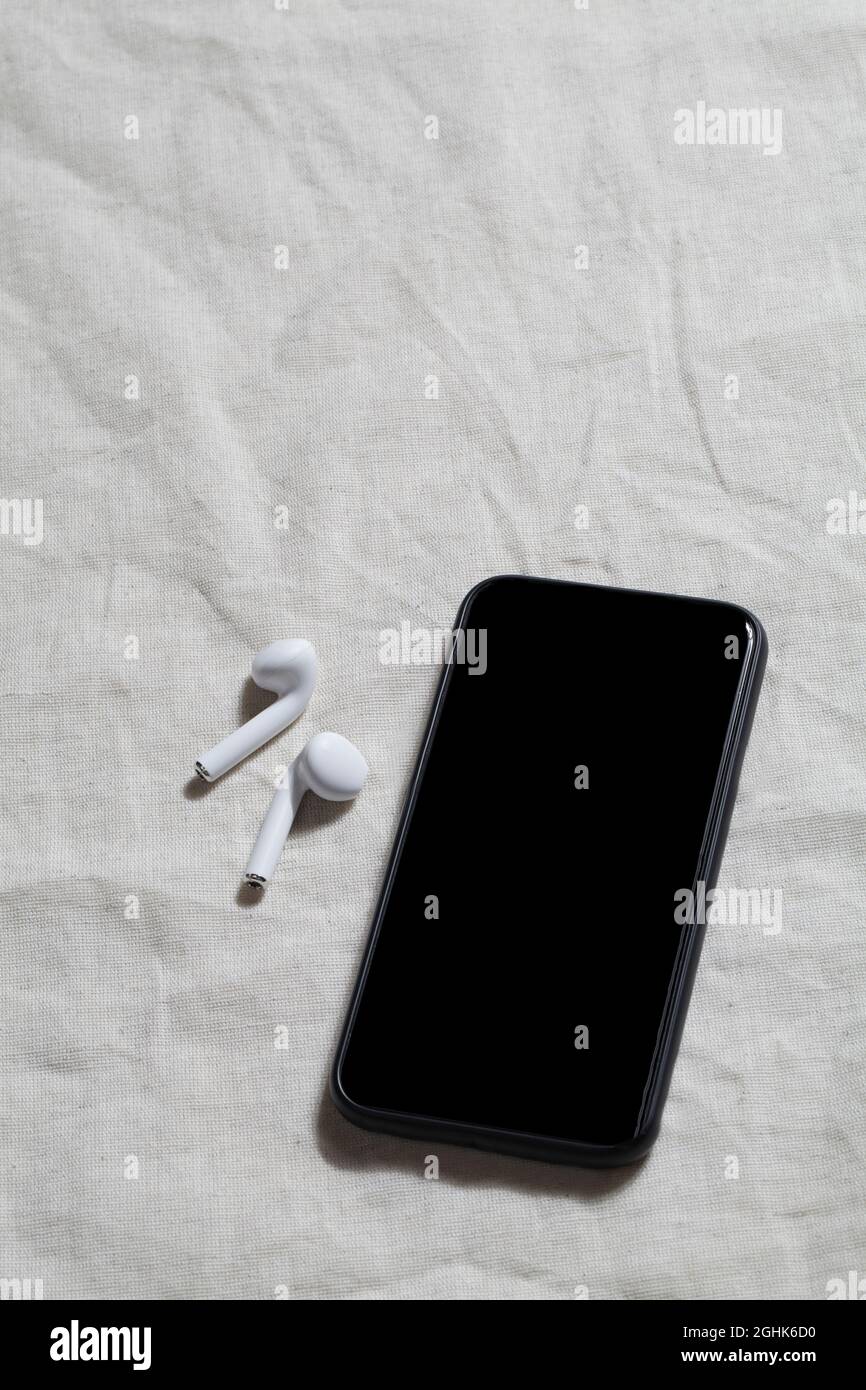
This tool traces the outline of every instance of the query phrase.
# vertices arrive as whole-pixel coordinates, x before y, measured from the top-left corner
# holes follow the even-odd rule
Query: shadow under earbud
[[[239,705],[239,716],[241,724],[246,723],[275,701],[276,697],[273,692],[259,687],[251,676],[247,677],[242,690]]]
[[[235,898],[236,903],[240,906],[246,908],[251,908],[260,905],[264,900],[266,890],[258,889],[251,887],[248,883],[243,882],[238,889]]]
[[[183,792],[185,799],[194,801],[201,799],[211,791],[215,783],[209,783],[197,775],[194,775],[184,786]]]
[[[293,838],[315,832],[337,821],[351,809],[354,799],[342,801],[328,801],[309,792],[302,800],[287,841],[287,847],[282,853],[287,852]]]

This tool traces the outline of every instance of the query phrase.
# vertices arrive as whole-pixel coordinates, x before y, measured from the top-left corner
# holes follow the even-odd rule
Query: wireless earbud
[[[279,698],[273,703],[201,756],[195,765],[196,774],[208,783],[216,780],[296,720],[306,707],[315,688],[317,667],[315,651],[311,643],[302,638],[274,641],[257,654],[252,663],[252,678],[259,687],[275,692]]]
[[[343,801],[353,799],[362,789],[369,770],[366,761],[355,746],[339,734],[325,731],[312,737],[287,770],[285,784],[278,788],[270,804],[246,868],[245,881],[250,887],[262,889],[273,874],[303,796],[308,789],[328,801]]]

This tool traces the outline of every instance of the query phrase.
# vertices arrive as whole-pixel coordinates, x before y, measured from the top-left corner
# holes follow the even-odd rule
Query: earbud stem
[[[276,700],[238,729],[234,731],[201,756],[196,763],[196,772],[205,781],[212,783],[286,728],[303,709],[303,705],[294,692]],[[293,713],[295,705],[301,706]]]
[[[286,772],[286,786],[277,789],[272,799],[246,867],[245,880],[250,886],[260,888],[268,882],[274,872],[304,794],[307,789],[298,773],[297,762],[293,762]]]

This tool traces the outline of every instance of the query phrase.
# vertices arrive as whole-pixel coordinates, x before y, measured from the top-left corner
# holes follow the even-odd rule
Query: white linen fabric
[[[4,929],[0,933],[0,1277],[41,1279],[47,1297],[472,1299],[826,1297],[828,1280],[866,1273],[864,1058],[864,555],[856,507],[864,493],[864,36],[862,0],[647,0],[404,0],[242,0],[218,5],[201,0],[5,0],[2,9],[2,531]],[[772,654],[719,883],[781,893],[781,926],[710,930],[660,1139],[646,1163],[598,1175],[440,1146],[438,1181],[424,1179],[428,1146],[360,1133],[333,1112],[325,1083],[437,674],[431,666],[382,665],[378,634],[388,627],[448,626],[471,584],[505,571],[725,598],[752,606],[767,626]],[[373,769],[362,797],[340,813],[308,797],[271,889],[254,907],[237,890],[277,769],[322,727],[356,740]],[[320,654],[320,685],[302,722],[208,791],[190,783],[195,757],[263,703],[247,681],[254,651],[276,636],[307,636]],[[519,757],[535,731],[517,725],[510,755]],[[764,127],[727,116],[744,108],[764,112]]]

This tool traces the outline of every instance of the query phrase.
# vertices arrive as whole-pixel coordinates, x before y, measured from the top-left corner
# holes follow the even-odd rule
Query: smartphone
[[[333,1100],[347,1118],[369,1129],[587,1166],[611,1166],[635,1161],[649,1150],[658,1132],[704,933],[703,912],[681,910],[714,887],[768,650],[764,629],[752,612],[726,602],[519,576],[497,576],[475,586],[463,601],[449,646],[330,1079]]]

